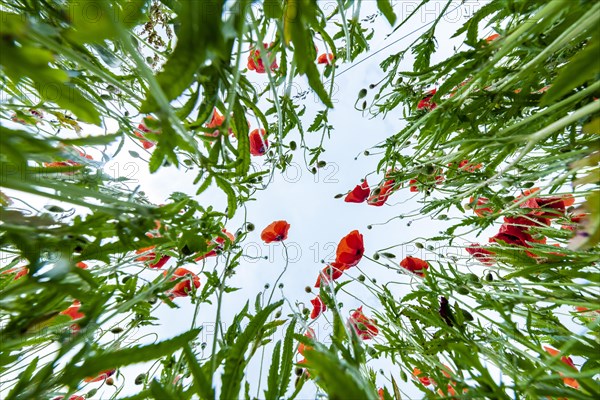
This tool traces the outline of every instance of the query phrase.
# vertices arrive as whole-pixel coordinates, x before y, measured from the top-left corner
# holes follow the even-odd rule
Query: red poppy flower
[[[489,239],[490,242],[495,242],[502,241],[509,245],[514,245],[526,247],[533,247],[527,242],[535,242],[534,238],[527,232],[527,230],[514,225],[504,224],[500,227],[499,233]]]
[[[325,281],[328,282],[332,280],[335,280],[342,276],[344,270],[349,269],[345,264],[334,262],[327,266],[323,269],[321,274],[319,274],[318,278],[314,287],[319,288],[321,284],[321,278],[324,274],[325,278]]]
[[[77,264],[76,262],[76,267],[83,269],[87,269],[88,267],[88,265],[86,263],[82,262],[78,262]]]
[[[263,156],[266,152],[268,148],[269,144],[266,135],[266,131],[263,129],[255,129],[250,132],[249,136],[250,144],[250,151],[251,155],[256,156]]]
[[[409,182],[410,187],[409,188],[410,192],[418,192],[419,190],[417,186],[414,184],[416,184],[419,182],[415,179],[410,179]]]
[[[114,369],[109,369],[111,370],[106,370],[101,372],[95,377],[90,377],[84,378],[83,382],[96,382],[103,381],[112,376],[117,371]]]
[[[313,346],[309,346],[302,343],[299,343],[298,349],[298,353],[304,356],[304,351],[307,350],[311,350]],[[307,331],[304,336],[308,338],[312,339],[316,338],[314,330],[312,328],[308,328]]]
[[[273,242],[286,240],[290,226],[291,225],[284,220],[281,220],[273,222],[264,229],[261,234],[261,238],[266,244]]]
[[[160,131],[154,130],[151,129],[146,126],[143,121],[138,125],[137,129],[142,132],[134,131],[134,135],[139,138],[144,148],[144,149],[148,149],[152,148],[155,144],[154,142],[147,140],[145,136],[144,137],[144,133],[149,133],[158,134],[162,133]],[[146,119],[149,120],[154,120],[155,118],[151,116],[147,116]]]
[[[314,299],[310,301],[313,306],[313,309],[310,315],[311,319],[315,319],[323,312],[327,310],[326,306],[321,299],[319,295],[317,295]]]
[[[206,136],[218,137],[220,132],[218,128],[223,124],[225,120],[224,116],[220,114],[216,108],[214,108],[213,113],[211,119],[205,126],[210,129],[217,128],[211,133],[205,133]]]
[[[477,259],[477,260],[486,265],[490,265],[490,266],[494,264],[494,258],[492,257],[496,254],[482,247],[478,244],[472,244],[466,248],[466,251]]]
[[[334,59],[334,54],[330,53],[324,53],[320,55],[319,55],[317,59],[317,63],[320,64],[331,64]]]
[[[348,268],[357,265],[364,253],[363,235],[358,232],[358,230],[354,230],[340,240],[336,250],[336,263],[346,264]]]
[[[477,204],[472,204],[476,201],[474,197],[470,197],[469,202],[475,214],[481,217],[483,217],[487,215],[488,214],[493,214],[493,209],[489,207],[481,207],[484,205],[488,203],[489,199],[485,197],[478,197],[477,200]]]
[[[79,301],[75,300],[72,305],[67,308],[67,309],[60,312],[59,314],[68,316],[73,320],[77,320],[85,317],[85,314],[79,312],[80,306],[81,305]]]
[[[27,275],[29,271],[27,267],[23,266],[19,266],[17,267],[13,267],[1,273],[4,274],[15,274],[14,279],[15,280]]]
[[[418,111],[419,110],[424,109],[430,110],[430,111],[436,108],[438,104],[431,102],[431,98],[434,96],[437,91],[435,88],[433,89],[426,93],[425,97],[421,100],[419,102],[417,106]]]
[[[177,268],[170,280],[174,280],[181,277],[189,276],[189,277],[177,283],[170,291],[170,298],[179,297],[187,297],[193,289],[192,284],[196,289],[200,287],[200,280],[198,276],[192,272],[184,268]],[[165,276],[168,271],[164,271]]]
[[[210,249],[209,251],[194,259],[196,261],[200,261],[208,257],[217,256],[217,251],[223,250],[226,239],[232,243],[235,239],[234,235],[224,229],[222,231],[225,235],[227,239],[223,238],[222,236],[218,236],[213,242],[208,241],[208,245]]]
[[[417,275],[421,277],[425,277],[425,272],[429,266],[427,262],[421,259],[412,256],[408,256],[400,262],[400,266]]]
[[[383,184],[378,186],[377,188],[370,192],[370,195],[368,199],[368,204],[374,206],[378,207],[384,205],[388,198],[392,194],[395,184],[395,180],[391,179],[387,179]]]
[[[356,203],[362,203],[369,197],[370,191],[368,183],[366,177],[363,182],[355,187],[350,193],[348,193],[344,200],[345,202]]]
[[[144,262],[145,262],[149,268],[155,269],[159,269],[167,263],[171,257],[167,255],[163,255],[155,262],[157,255],[155,252],[151,252],[149,251],[157,247],[153,245],[148,247],[136,250],[136,254],[144,254],[134,260]]]
[[[260,54],[260,50],[251,47],[250,52],[248,58],[247,67],[249,70],[253,70],[259,73],[264,73],[266,72],[263,61]],[[271,67],[271,71],[275,71],[278,67],[276,59],[272,61]],[[263,46],[266,50],[270,47],[267,43],[263,43]],[[269,51],[267,54],[267,58],[270,58],[271,54]],[[271,46],[274,44],[271,42]]]
[[[474,172],[482,168],[482,164],[481,163],[477,164],[469,164],[469,161],[467,160],[462,160],[459,164],[459,168],[466,171],[470,172]]]
[[[415,367],[413,370],[413,375],[417,378],[418,378],[421,383],[426,386],[432,385],[431,384],[432,382],[429,377],[423,376],[419,376],[422,375],[422,371],[419,369]]]
[[[362,305],[352,313],[348,321],[350,325],[355,331],[361,339],[365,340],[370,339],[374,337],[379,333],[378,329],[375,325],[376,321],[365,316],[362,311]]]
[[[378,395],[380,400],[385,400],[384,388],[383,390],[383,388],[379,388],[378,391]]]
[[[487,37],[485,40],[489,43],[501,37],[500,34],[496,34],[498,33],[494,34],[493,34]]]
[[[566,385],[578,389],[580,385],[576,379],[567,377],[563,377],[563,381]],[[561,359],[562,362],[576,371],[578,371],[577,367],[574,364],[571,357],[566,356],[562,356]],[[557,350],[548,346],[542,346],[551,356],[556,356],[561,353]],[[559,372],[560,375],[563,376],[563,374]]]

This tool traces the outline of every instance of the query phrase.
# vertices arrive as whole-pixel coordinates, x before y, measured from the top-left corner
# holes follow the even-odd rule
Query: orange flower
[[[264,229],[261,234],[261,238],[265,243],[269,243],[282,241],[287,239],[288,232],[291,225],[284,220],[281,220],[273,222]]]
[[[408,256],[400,262],[400,266],[417,275],[421,277],[425,277],[425,272],[429,266],[427,262],[421,259],[412,256]]]
[[[409,182],[410,187],[409,188],[410,192],[418,192],[419,190],[418,188],[415,184],[419,182],[415,179],[410,179]]]
[[[318,295],[312,300],[311,301],[312,306],[313,304],[313,309],[310,315],[311,319],[315,319],[323,312],[327,310],[326,306],[321,299],[319,295]]]
[[[225,120],[224,116],[220,114],[216,108],[214,108],[213,112],[212,117],[209,123],[206,124],[206,128],[217,128],[211,133],[205,133],[205,135],[215,137],[219,136],[220,132],[218,128],[223,124]]]
[[[109,369],[111,370],[106,370],[101,372],[95,377],[90,377],[84,378],[83,382],[96,382],[103,381],[112,376],[117,371],[114,369]]]
[[[363,182],[355,187],[352,191],[348,193],[344,200],[345,202],[356,203],[362,203],[369,197],[370,191],[368,183],[366,177]]]
[[[485,197],[477,197],[477,202],[478,203],[474,204],[475,200],[475,197],[471,196],[469,200],[469,203],[472,207],[474,213],[479,216],[482,217],[486,216],[487,214],[491,214],[493,213],[493,209],[489,207],[481,207],[489,202],[489,199]]]
[[[60,312],[61,315],[65,315],[69,316],[72,320],[77,320],[85,317],[85,314],[79,312],[80,306],[81,305],[79,301],[75,300],[72,305],[67,308],[67,309]]]
[[[472,244],[466,248],[466,251],[477,259],[477,260],[486,265],[494,265],[494,259],[493,257],[494,253],[482,247],[478,244]]]
[[[210,250],[206,253],[194,259],[196,261],[200,261],[208,257],[216,256],[218,251],[223,250],[226,238],[219,236],[212,242],[208,242]],[[228,241],[232,242],[236,239],[231,233],[223,229],[222,231],[226,236]]]
[[[385,400],[384,390],[383,388],[379,388],[378,391],[378,395],[380,400]]]
[[[27,267],[23,266],[19,266],[17,267],[13,267],[1,273],[4,274],[15,274],[14,279],[15,280],[27,275],[29,271]]]
[[[258,156],[263,156],[266,152],[268,148],[269,143],[266,137],[266,131],[263,129],[255,129],[250,132],[249,136],[250,146],[250,151],[251,155]]]
[[[481,169],[482,165],[481,163],[477,164],[469,164],[469,160],[462,160],[459,164],[459,168],[466,171],[471,172],[475,172],[475,170]]]
[[[307,350],[311,350],[313,346],[309,346],[302,343],[299,343],[298,349],[298,353],[304,356],[304,351]],[[308,328],[307,331],[304,336],[308,338],[312,339],[316,338],[314,330],[312,328]]]
[[[563,377],[563,381],[566,385],[571,387],[577,389],[579,388],[579,384],[577,380],[573,378],[567,377]],[[578,371],[571,358],[567,356],[562,356],[561,359],[562,362],[576,371]],[[542,346],[551,356],[556,356],[560,355],[560,351],[548,346]],[[559,372],[560,376],[563,376],[563,374]]]
[[[157,255],[155,252],[149,252],[157,246],[153,245],[140,249],[136,250],[136,254],[144,254],[134,260],[144,262],[145,262],[149,268],[155,269],[159,269],[163,267],[167,263],[171,257],[167,255],[163,255],[155,262]]]
[[[361,339],[365,340],[370,339],[374,337],[379,333],[378,329],[375,325],[376,321],[365,316],[362,311],[362,305],[352,313],[348,321],[350,325],[355,331]]]
[[[348,268],[357,265],[363,256],[364,250],[363,235],[358,232],[358,230],[354,230],[340,240],[336,250],[336,262],[347,265]]]
[[[501,37],[501,35],[496,33],[489,36],[485,39],[487,43],[488,42],[489,43]]]
[[[260,50],[256,49],[252,45],[248,58],[247,65],[247,69],[256,71],[258,73],[264,73],[266,72],[263,61],[260,54]],[[271,65],[271,71],[275,71],[278,67],[276,59],[274,59]],[[264,49],[267,49],[273,45],[272,42],[270,46],[264,42],[263,45]],[[269,51],[267,54],[267,59],[271,58],[271,54]]]
[[[370,195],[368,199],[368,204],[374,206],[378,207],[384,205],[388,198],[392,194],[395,184],[395,179],[387,179],[381,186],[381,184],[376,188],[370,192]]]
[[[143,146],[145,150],[152,148],[155,144],[154,142],[147,140],[143,133],[148,133],[159,134],[162,132],[158,131],[149,129],[144,123],[145,122],[141,122],[138,126],[137,129],[142,132],[134,131],[134,135],[140,139]],[[151,116],[147,116],[146,119],[149,120],[154,120],[155,118]]]
[[[177,268],[170,280],[174,280],[181,277],[188,276],[190,277],[177,283],[170,291],[170,298],[179,297],[187,297],[193,289],[192,284],[196,289],[200,287],[200,280],[198,276],[192,272],[184,268]],[[164,275],[166,275],[168,271],[164,271]]]
[[[431,102],[431,98],[434,96],[437,91],[435,88],[426,93],[425,97],[418,102],[417,108],[418,110],[425,109],[429,110],[430,111],[436,108],[438,104]]]
[[[321,284],[322,280],[321,279],[324,274],[325,277],[325,281],[328,282],[332,280],[335,280],[342,276],[344,270],[348,269],[348,266],[344,264],[336,262],[332,262],[331,264],[327,266],[323,269],[321,274],[319,274],[318,278],[314,287],[319,288]]]
[[[429,377],[423,376],[419,376],[422,374],[421,370],[415,367],[413,370],[413,374],[423,385],[427,386],[431,385],[432,382]]]
[[[327,65],[331,64],[334,59],[334,54],[330,53],[324,53],[320,55],[319,54],[317,61],[318,64],[327,64]]]
[[[76,262],[76,267],[83,269],[87,269],[88,267],[88,265],[86,263],[82,262],[78,262],[77,264]]]

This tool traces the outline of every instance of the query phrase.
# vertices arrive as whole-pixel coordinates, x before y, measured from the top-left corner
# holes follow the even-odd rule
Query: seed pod
[[[114,381],[113,378],[109,377],[110,378],[107,378],[105,382],[108,386],[112,386],[114,385]]]
[[[367,225],[367,229],[370,229],[368,230],[372,229],[372,225]]]
[[[121,327],[116,327],[112,329],[111,328],[111,332],[114,334],[118,334],[124,331],[123,330]]]
[[[364,153],[365,156],[369,156],[370,154],[371,153],[367,150],[365,150]]]
[[[137,385],[142,385],[146,377],[146,375],[142,373],[143,374],[140,374],[136,377],[134,382],[136,386]]]
[[[456,288],[456,291],[460,294],[464,295],[468,295],[469,294],[469,290],[464,286],[460,286]]]
[[[306,293],[310,293],[312,292],[312,288],[308,286],[305,287],[305,291]]]
[[[378,253],[376,253],[373,255],[373,259],[375,260],[379,260],[380,257]]]
[[[246,226],[246,230],[249,232],[253,231],[255,229],[255,225],[252,223],[247,223]]]

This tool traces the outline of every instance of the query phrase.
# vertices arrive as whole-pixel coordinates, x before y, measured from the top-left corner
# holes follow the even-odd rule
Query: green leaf
[[[217,186],[223,190],[227,196],[227,212],[228,218],[233,218],[234,215],[237,208],[237,198],[234,190],[230,183],[226,180],[217,175],[214,175],[215,183],[216,181]]]
[[[122,133],[113,133],[115,134],[110,134],[94,136],[90,136],[78,138],[66,139],[61,139],[60,142],[68,146],[84,146],[105,145],[109,144],[123,136]]]
[[[211,380],[207,377],[202,369],[198,363],[195,356],[190,347],[188,343],[184,347],[184,354],[190,367],[190,371],[194,380],[196,392],[201,398],[206,400],[215,398],[215,393],[212,384]]]
[[[281,374],[279,392],[279,396],[284,396],[288,388],[292,373],[293,365],[294,345],[294,341],[293,339],[295,331],[296,319],[294,318],[290,321],[290,325],[288,326],[284,340],[282,357],[281,358]]]
[[[378,8],[386,18],[390,24],[390,25],[394,25],[397,18],[391,5],[389,0],[377,0],[377,4]]]
[[[277,341],[274,347],[273,351],[273,355],[270,366],[267,384],[267,389],[265,392],[265,400],[278,400],[280,397],[278,392],[279,388],[279,369],[280,361],[281,341]]]
[[[19,374],[19,380],[13,388],[6,396],[5,400],[12,400],[18,398],[17,396],[22,395],[26,396],[27,394],[26,390],[28,387],[31,388],[30,381],[34,371],[36,370],[38,361],[38,356],[32,360],[24,371]]]
[[[241,387],[241,382],[244,376],[244,370],[248,361],[245,356],[245,354],[251,342],[261,340],[261,331],[264,324],[272,312],[283,304],[283,299],[275,303],[267,306],[252,318],[244,332],[239,335],[236,341],[231,348],[225,363],[222,378],[222,390],[220,400],[228,400],[237,398]]]
[[[197,337],[201,330],[202,329],[193,329],[173,338],[154,344],[143,346],[133,346],[115,351],[111,352],[107,352],[96,356],[88,357],[81,367],[70,363],[64,370],[64,376],[70,383],[75,383],[86,377],[94,376],[101,371],[151,360],[157,359],[163,356],[170,355],[184,346]]]
[[[245,116],[245,111],[239,101],[239,99],[236,99],[233,111],[233,121],[234,129],[238,143],[238,155],[237,159],[239,162],[236,167],[236,172],[241,175],[246,175],[249,170],[251,161],[250,158],[250,153],[249,130],[247,120]]]
[[[277,19],[282,17],[283,13],[282,0],[265,0],[263,6],[263,11],[266,18]]]
[[[162,386],[158,381],[154,379],[150,384],[150,391],[153,397],[157,400],[177,400],[177,399],[174,395],[169,392],[164,388]]]

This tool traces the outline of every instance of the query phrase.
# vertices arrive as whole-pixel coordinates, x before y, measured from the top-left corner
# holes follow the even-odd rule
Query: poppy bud
[[[311,170],[311,172],[312,174],[316,174],[317,172],[317,168],[313,167]]]
[[[285,284],[281,283],[278,285],[279,289],[281,289],[285,286],[283,285]]]
[[[269,289],[270,287],[270,286],[268,283],[264,285],[265,290],[266,289]]]
[[[374,84],[370,84],[369,87],[369,89],[373,89],[378,85]]]
[[[295,370],[295,375],[297,376],[301,376],[303,373],[303,369],[299,367],[296,367]]]
[[[338,199],[344,196],[343,194],[338,194],[333,197],[336,199]]]
[[[530,188],[534,186],[536,184],[533,182],[526,182],[521,186],[525,188]]]
[[[308,315],[310,311],[309,310],[308,308],[304,308],[302,311],[302,312],[304,315]]]
[[[435,167],[432,165],[426,165],[424,169],[424,172],[428,175],[430,175],[434,173],[435,171]]]
[[[380,257],[378,253],[376,253],[373,255],[373,259],[375,260],[379,260]]]
[[[365,156],[369,156],[370,154],[371,153],[367,150],[365,150],[364,153]]]
[[[87,397],[91,399],[92,398],[94,397],[98,390],[98,389],[95,388],[91,390],[87,393]]]
[[[326,162],[324,161],[319,161],[317,165],[320,168],[322,168],[326,166]]]
[[[362,110],[365,110],[367,106],[367,102],[365,101],[363,101],[362,106]]]
[[[395,254],[387,252],[382,253],[380,254],[387,258],[394,258],[396,257]]]
[[[119,327],[114,327],[116,328],[111,329],[111,332],[114,334],[118,334],[124,331],[123,330],[123,329]]]
[[[360,99],[364,98],[367,94],[367,89],[364,89],[364,88],[359,91],[358,98]]]
[[[470,281],[474,282],[478,282],[479,281],[479,277],[476,275],[472,273],[471,273],[467,274],[467,275]]]
[[[289,144],[289,146],[292,151],[295,150],[296,150],[297,146],[296,142],[295,141],[291,141]]]
[[[493,275],[490,273],[489,272],[486,276],[486,280],[490,282],[493,281]]]
[[[376,284],[375,283],[377,282],[375,278],[373,278],[371,279],[372,283]]]
[[[110,386],[114,385],[114,381],[112,377],[111,379],[110,377],[106,379],[105,383]]]
[[[424,248],[423,244],[419,243],[421,242],[416,242],[415,245],[417,248],[422,249]]]
[[[368,347],[367,350],[368,354],[373,357],[375,357],[377,355],[377,351],[373,348],[372,347]]]
[[[247,223],[246,226],[246,230],[250,232],[254,230],[255,228],[254,224],[250,223]]]
[[[137,385],[142,385],[145,379],[146,375],[142,373],[143,374],[140,374],[136,377],[134,382],[136,386]]]
[[[432,251],[434,250],[434,247],[432,245],[428,245],[427,248],[427,250]]]
[[[461,308],[461,312],[462,312],[465,319],[465,320],[469,321],[473,321],[474,319],[472,315],[467,311]]]
[[[305,291],[306,293],[310,293],[312,292],[312,288],[308,286],[305,287]]]
[[[207,343],[206,342],[202,342],[201,345],[201,349],[203,350],[207,347]]]
[[[282,314],[281,311],[277,311],[275,314],[275,318],[277,318],[281,317]]]
[[[372,225],[367,225],[367,229],[370,229],[368,230],[372,229]]]
[[[460,286],[456,288],[456,291],[460,294],[464,295],[468,295],[469,294],[469,290],[464,286]]]
[[[448,218],[446,214],[442,214],[438,216],[438,219],[441,220],[447,220]]]
[[[132,276],[125,276],[122,280],[122,282],[123,284],[127,282],[131,277]]]

